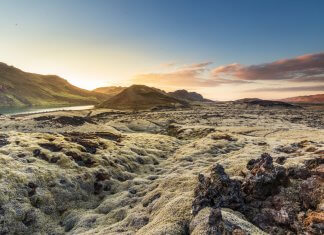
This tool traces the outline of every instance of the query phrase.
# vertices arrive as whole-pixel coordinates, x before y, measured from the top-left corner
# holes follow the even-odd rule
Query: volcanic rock
[[[311,176],[311,171],[304,177],[292,177],[288,174],[288,170],[281,166],[274,166],[272,157],[268,154],[264,152],[259,159],[250,160],[247,165],[248,172],[241,183],[235,180],[230,179],[221,165],[216,165],[211,168],[210,176],[207,177],[200,174],[198,178],[198,184],[195,190],[195,198],[192,205],[193,216],[197,216],[203,208],[211,208],[215,213],[210,212],[211,216],[217,219],[218,223],[214,229],[209,223],[209,228],[217,232],[209,234],[221,234],[224,229],[224,224],[220,223],[221,219],[219,212],[220,208],[229,208],[240,212],[245,215],[248,220],[270,234],[282,234],[293,233],[304,234],[310,231],[315,234],[320,234],[324,231],[323,222],[324,214],[318,206],[323,202],[324,194],[323,180],[317,175]]]

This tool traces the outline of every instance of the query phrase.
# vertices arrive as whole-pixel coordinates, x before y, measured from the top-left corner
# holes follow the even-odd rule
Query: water
[[[86,106],[75,106],[55,107],[0,107],[0,114],[8,115],[21,114],[40,113],[47,112],[62,111],[81,110],[85,110],[94,108],[94,106],[92,105],[88,105]]]

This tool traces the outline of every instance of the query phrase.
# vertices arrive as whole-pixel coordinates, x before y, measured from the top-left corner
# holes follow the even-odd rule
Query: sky
[[[75,85],[90,90],[98,87],[115,85],[126,86],[133,84],[143,84],[160,88],[169,91],[184,89],[198,92],[211,99],[218,100],[230,100],[248,97],[256,97],[268,99],[276,99],[300,95],[310,95],[324,92],[324,0],[274,0],[268,1],[250,0],[73,0],[0,0],[0,61],[29,72],[44,74],[57,74]]]

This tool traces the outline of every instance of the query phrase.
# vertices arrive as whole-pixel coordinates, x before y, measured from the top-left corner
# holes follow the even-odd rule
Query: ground
[[[225,103],[205,104],[201,103],[188,108],[169,110],[133,112],[98,109],[90,111],[71,111],[28,115],[0,116],[0,234],[162,234],[208,234],[205,218],[209,216],[211,208],[204,208],[196,216],[191,213],[199,174],[208,175],[213,165],[220,164],[231,179],[242,180],[248,172],[246,166],[250,160],[259,158],[262,153],[271,154],[275,165],[280,165],[287,169],[296,169],[305,165],[306,160],[324,159],[324,112],[320,110],[279,108],[241,107]],[[225,224],[235,224],[246,234],[262,234],[261,229],[238,212],[227,208],[221,208],[221,214]],[[323,203],[319,202],[306,222],[313,219],[323,223]]]

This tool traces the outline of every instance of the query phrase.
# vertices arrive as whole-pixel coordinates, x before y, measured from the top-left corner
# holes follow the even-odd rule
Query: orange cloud
[[[205,78],[205,71],[209,71],[207,67],[212,63],[210,62],[205,62],[203,63],[195,64],[183,66],[174,70],[170,72],[162,73],[157,73],[139,74],[134,77],[132,82],[139,84],[154,85],[166,86],[179,87],[208,87],[217,86],[221,83],[216,79],[211,79]]]
[[[213,87],[225,84],[237,85],[242,84],[257,83],[257,81],[271,81],[278,80],[294,82],[315,82],[320,83],[324,82],[324,53],[318,53],[316,54],[308,54],[289,59],[285,59],[263,64],[246,66],[237,63],[221,66],[211,69],[208,67],[213,63],[209,62],[205,62],[177,67],[174,63],[170,66],[172,70],[168,72],[161,72],[141,74],[135,76],[132,81],[134,83],[156,86],[175,87],[185,87],[189,88],[198,87]]]
[[[271,63],[267,63],[258,65],[244,66],[237,63],[218,67],[212,70],[212,75],[214,78],[223,79],[230,78],[236,80],[286,80],[290,81],[311,82],[324,82],[324,53],[318,53],[316,54],[310,54],[304,55],[290,59],[286,59],[275,61]]]

